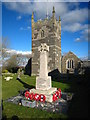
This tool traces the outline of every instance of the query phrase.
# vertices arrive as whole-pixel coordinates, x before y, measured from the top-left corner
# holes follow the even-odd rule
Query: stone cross
[[[52,88],[51,76],[48,76],[48,67],[47,69],[48,63],[48,59],[47,61],[48,58],[49,46],[46,45],[46,43],[42,43],[44,44],[41,44],[40,48],[39,46],[38,49],[40,53],[40,71],[39,76],[36,77],[36,89],[32,89],[31,88],[30,93],[34,93],[41,94],[45,95],[46,99],[46,101],[51,102],[53,101],[52,97],[54,96],[52,96],[57,90],[57,88]]]
[[[45,43],[41,44],[41,45],[38,49],[40,52],[40,73],[39,74],[40,78],[44,78],[48,77],[48,70],[47,66],[48,62],[47,64],[48,60],[47,59],[48,55],[47,57],[47,52],[49,52],[49,46],[46,45],[46,43]]]
[[[49,45],[48,47],[46,43],[42,43],[44,44],[40,44],[42,45],[38,47],[38,51],[42,52],[46,51],[49,52]]]

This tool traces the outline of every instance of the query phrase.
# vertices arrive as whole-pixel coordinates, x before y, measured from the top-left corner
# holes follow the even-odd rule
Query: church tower
[[[40,64],[39,60],[40,61],[39,59],[40,55],[38,49],[38,48],[41,44],[42,43],[46,43],[49,47],[48,62],[48,72],[50,72],[56,69],[58,69],[61,73],[61,22],[60,17],[59,15],[59,20],[56,19],[55,14],[55,9],[53,6],[52,16],[53,17],[49,18],[48,17],[43,20],[39,20],[36,22],[34,22],[34,16],[32,12],[32,19],[31,17],[32,21],[32,75],[39,75]]]

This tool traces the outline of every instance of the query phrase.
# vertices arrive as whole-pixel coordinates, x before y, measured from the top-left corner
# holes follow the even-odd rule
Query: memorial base
[[[51,88],[48,90],[44,90],[34,89],[30,89],[30,91],[28,92],[32,93],[36,94],[34,93],[41,94],[45,95],[47,103],[48,102],[52,102],[53,100],[53,95],[57,90],[57,88]]]
[[[51,89],[51,76],[45,76],[44,78],[40,77],[36,77],[36,89],[41,90],[47,90]]]

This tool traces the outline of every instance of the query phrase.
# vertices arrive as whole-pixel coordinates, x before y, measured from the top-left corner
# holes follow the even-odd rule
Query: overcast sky
[[[34,12],[34,18],[36,22],[38,19],[42,19],[46,18],[47,9],[50,17],[52,16],[52,9],[54,5],[56,13],[55,15],[58,20],[59,16],[61,17],[61,32],[62,30],[61,37],[61,41],[62,53],[65,53],[71,51],[75,53],[78,57],[81,57],[88,56],[88,2],[57,2],[62,0],[54,0],[54,2],[50,2],[51,0],[48,0],[49,2],[39,2],[41,0],[36,0],[37,2],[31,2],[28,0],[25,1],[27,2],[22,2],[26,0],[13,0],[15,2],[12,2],[12,0],[3,0],[4,1],[2,4],[2,33],[3,37],[7,37],[10,39],[11,45],[11,49],[17,50],[20,51],[31,51],[31,15],[33,10]],[[90,29],[89,32],[90,34]],[[65,1],[67,0],[63,0]],[[76,1],[78,0],[74,0]],[[7,2],[5,1],[9,1]],[[17,2],[18,1],[20,2]]]

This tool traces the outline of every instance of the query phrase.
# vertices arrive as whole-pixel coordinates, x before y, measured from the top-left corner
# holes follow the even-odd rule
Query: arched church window
[[[69,60],[67,63],[67,68],[69,68]]]
[[[70,67],[68,68],[71,68],[71,59],[69,62]]]
[[[73,67],[73,59],[72,61],[72,69]]]
[[[72,68],[71,69],[74,67],[73,63],[74,65],[74,61],[69,59],[69,60],[66,61],[66,69],[70,68],[68,69]]]
[[[41,37],[44,37],[44,30],[42,30],[41,33]]]

